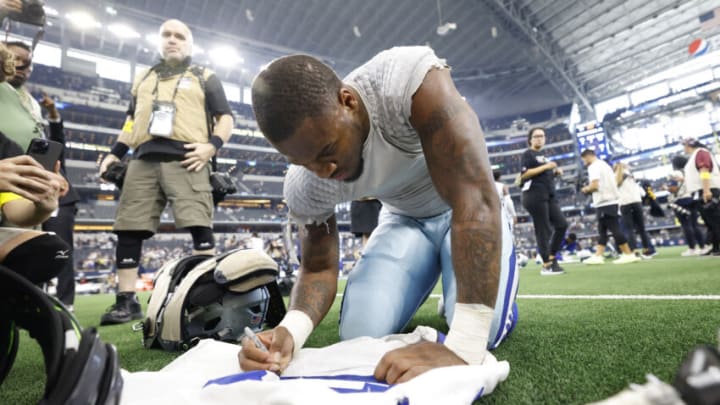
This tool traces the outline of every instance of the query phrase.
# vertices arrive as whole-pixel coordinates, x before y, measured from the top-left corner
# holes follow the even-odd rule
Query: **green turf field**
[[[642,300],[630,297],[623,299],[601,299],[586,296],[611,295],[720,295],[720,258],[704,257],[683,258],[679,257],[680,248],[667,248],[652,260],[634,264],[591,266],[572,264],[565,265],[568,275],[541,278],[538,266],[532,264],[521,270],[519,306],[521,320],[512,335],[495,353],[498,358],[508,360],[511,366],[510,376],[493,394],[477,403],[489,404],[580,404],[605,398],[623,389],[631,382],[643,383],[648,372],[670,382],[680,362],[688,351],[698,344],[715,343],[720,320],[720,300]],[[0,404],[35,403],[43,395],[44,375],[39,347],[24,333],[20,344],[21,348],[11,374],[0,389]],[[174,358],[175,354],[141,348],[141,333],[133,333],[127,325],[100,328],[101,338],[118,346],[122,367],[132,371],[159,369]],[[83,326],[95,326],[105,308],[112,303],[113,296],[78,296],[76,303],[76,314]],[[308,346],[323,346],[337,341],[338,300],[328,316],[309,339]],[[410,328],[418,324],[433,326],[446,332],[447,328],[436,314],[436,298],[431,298],[421,309]],[[537,295],[583,295],[582,299],[541,298]],[[147,302],[147,293],[141,301]]]

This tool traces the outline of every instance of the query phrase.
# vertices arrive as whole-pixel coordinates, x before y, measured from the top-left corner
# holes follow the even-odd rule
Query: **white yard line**
[[[703,300],[715,301],[720,300],[720,295],[609,295],[605,294],[593,295],[576,295],[536,294],[521,294],[517,296],[520,299],[536,299],[559,300],[682,300],[694,301]],[[441,294],[431,294],[430,298],[440,299]],[[336,297],[342,297],[343,293],[338,293]]]
[[[569,300],[654,300],[720,300],[720,295],[608,295],[604,294],[596,295],[558,295],[550,294],[546,295],[542,294],[529,294],[525,295],[518,295],[518,298],[523,299],[546,299]]]

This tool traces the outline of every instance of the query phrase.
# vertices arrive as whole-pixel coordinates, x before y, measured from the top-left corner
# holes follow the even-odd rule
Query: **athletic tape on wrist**
[[[312,319],[308,315],[301,311],[297,310],[289,310],[278,326],[285,327],[290,333],[293,338],[294,346],[293,354],[296,354],[302,347],[314,328]]]
[[[711,173],[709,172],[701,172],[700,174],[700,178],[704,180],[707,180],[711,179]]]
[[[477,365],[482,364],[486,356],[490,329],[494,314],[494,310],[486,305],[480,304],[472,304],[456,303],[454,313],[452,324],[444,343],[451,350],[470,365]]]

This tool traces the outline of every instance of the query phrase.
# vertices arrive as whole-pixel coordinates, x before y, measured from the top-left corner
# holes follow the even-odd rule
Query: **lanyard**
[[[179,78],[178,79],[175,85],[172,97],[170,101],[170,102],[174,102],[174,100],[177,94],[179,87],[179,85],[182,80],[185,76],[186,71],[183,71]],[[156,82],[153,90],[154,100],[155,101],[159,100],[158,99],[158,89],[159,81],[160,79],[158,74],[156,72]]]

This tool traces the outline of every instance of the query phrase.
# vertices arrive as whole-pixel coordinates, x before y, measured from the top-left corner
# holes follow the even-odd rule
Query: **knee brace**
[[[118,242],[116,250],[116,265],[118,269],[129,269],[138,267],[141,254],[143,236],[133,232],[120,231],[122,232],[117,232],[118,236]]]
[[[14,248],[6,257],[2,264],[18,273],[34,284],[39,284],[48,281],[60,273],[70,259],[71,255],[71,249],[64,241],[54,234],[45,233],[28,240]]]
[[[187,228],[191,234],[193,241],[193,249],[200,251],[205,250],[213,249],[215,246],[214,240],[214,236],[211,228],[207,227],[197,226],[189,227]]]

